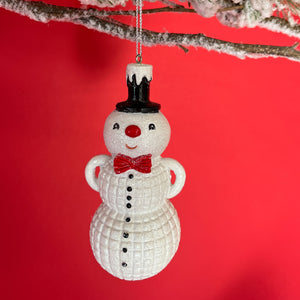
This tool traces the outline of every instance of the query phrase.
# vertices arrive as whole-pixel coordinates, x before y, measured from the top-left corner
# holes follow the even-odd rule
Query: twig
[[[121,23],[109,18],[104,13],[100,13],[95,17],[95,10],[86,10],[75,8],[71,8],[46,4],[42,2],[37,2],[18,0],[0,0],[0,6],[8,10],[27,16],[32,19],[41,22],[48,22],[52,20],[69,22],[112,35],[126,40],[135,41],[135,28],[125,24]],[[240,58],[251,57],[266,57],[270,56],[277,57],[284,57],[293,60],[300,61],[300,52],[296,50],[294,46],[277,46],[250,44],[234,43],[208,37],[201,33],[195,34],[173,33],[162,33],[143,29],[143,42],[145,46],[160,45],[176,46],[180,45],[184,47],[191,46],[204,48],[208,50],[213,50],[218,52],[230,54]]]
[[[171,7],[167,6],[165,7],[156,8],[150,9],[145,9],[142,11],[144,15],[145,14],[163,13],[167,12],[178,13],[195,13],[197,12],[193,9],[186,8],[181,6],[182,7]],[[120,15],[135,16],[135,10],[126,10],[122,11],[107,11],[107,14],[111,16],[116,15]]]
[[[48,4],[40,1],[9,0],[0,0],[0,7],[10,11],[15,12],[21,15],[26,16],[36,21],[44,22],[45,23],[51,20],[62,21],[66,21],[74,19],[72,18],[95,16],[108,16],[107,11],[103,10],[102,11],[92,8],[84,9],[69,7],[60,6]]]
[[[196,11],[195,10],[190,8],[186,8],[182,6],[178,6],[172,7],[167,6],[165,7],[156,8],[150,9],[145,9],[142,11],[144,15],[145,14],[164,13],[168,12],[171,13],[196,13]],[[120,11],[107,11],[107,15],[113,16],[114,15],[122,15],[135,16],[135,10],[124,10]],[[242,5],[237,5],[237,6],[221,8],[217,11],[219,12],[223,12],[233,10],[239,10],[244,8],[244,6]]]
[[[185,7],[182,5],[180,5],[172,1],[168,0],[161,0],[159,1],[165,5],[169,6],[170,7],[176,8],[181,7]]]
[[[291,37],[293,37],[300,38],[300,26],[296,25],[292,26],[287,20],[277,17],[271,17],[265,19],[257,25],[259,26],[259,27],[267,29],[274,32],[279,32],[287,35]]]
[[[222,12],[234,10],[242,10],[244,7],[244,5],[235,5],[237,6],[227,7],[221,8],[217,11],[219,12]]]
[[[190,52],[189,51],[189,49],[181,45],[179,45],[177,46],[181,49],[186,53]]]

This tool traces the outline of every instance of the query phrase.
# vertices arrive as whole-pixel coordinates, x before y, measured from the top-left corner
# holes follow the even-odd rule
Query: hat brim
[[[161,105],[157,103],[153,102],[150,101],[146,103],[136,102],[132,102],[127,100],[127,101],[120,102],[116,104],[116,110],[121,112],[136,113],[158,113],[161,107]]]

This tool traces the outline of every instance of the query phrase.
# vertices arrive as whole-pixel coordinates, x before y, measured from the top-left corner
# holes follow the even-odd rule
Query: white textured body
[[[167,197],[170,191],[171,184],[170,179],[170,170],[161,163],[163,159],[159,157],[153,160],[152,173],[144,174],[131,169],[121,174],[115,174],[113,166],[113,160],[109,159],[101,169],[98,179],[99,191],[103,202],[96,212],[91,223],[90,232],[90,240],[94,255],[99,264],[111,274],[119,278],[129,280],[140,280],[153,276],[162,270],[171,260],[178,248],[180,237],[180,226],[178,217],[175,209]],[[126,189],[129,187],[133,188],[130,192]],[[129,194],[132,200],[126,199]],[[131,218],[129,222],[125,222],[127,218]],[[129,234],[126,239],[123,234]],[[131,204],[130,209],[125,205]],[[122,252],[125,247],[126,253]],[[127,263],[125,267],[121,264]]]
[[[85,177],[90,187],[100,193],[103,202],[94,215],[90,228],[90,239],[93,252],[96,259],[103,268],[116,277],[127,280],[139,280],[151,277],[165,268],[175,254],[179,244],[180,236],[180,226],[178,217],[175,209],[169,200],[177,195],[181,190],[185,181],[185,172],[183,168],[176,160],[169,158],[162,158],[161,155],[169,143],[171,130],[168,121],[161,112],[153,113],[128,113],[115,110],[107,117],[104,128],[104,142],[111,155],[96,155],[88,163],[85,169]],[[139,82],[143,73],[145,77],[152,77],[152,67],[147,65],[140,65],[132,64],[128,66],[127,75],[129,80],[134,73]],[[121,156],[128,156],[131,162],[125,172],[120,174],[117,161],[115,171],[114,166],[114,159]],[[146,162],[148,169],[142,169],[131,163],[144,156],[151,157],[151,170],[149,170],[149,161]],[[171,183],[171,170],[175,175],[175,182]],[[100,172],[97,178],[94,171],[100,166]]]

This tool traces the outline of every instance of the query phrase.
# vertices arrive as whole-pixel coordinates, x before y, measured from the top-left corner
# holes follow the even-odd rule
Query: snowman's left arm
[[[95,169],[98,167],[102,168],[101,167],[110,159],[111,159],[111,156],[105,155],[97,155],[90,160],[86,166],[85,171],[85,177],[90,187],[94,190],[99,192],[99,187],[95,173]]]
[[[180,163],[173,159],[169,158],[163,158],[162,157],[161,162],[170,172],[172,170],[175,174],[176,178],[174,184],[171,184],[171,180],[170,183],[170,189],[168,195],[168,199],[169,199],[177,195],[182,189],[184,185],[186,177],[186,175],[185,171],[183,167]]]

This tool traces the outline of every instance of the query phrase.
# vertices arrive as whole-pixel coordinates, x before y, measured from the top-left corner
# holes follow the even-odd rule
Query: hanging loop
[[[136,57],[136,63],[140,63],[138,64],[142,63],[142,55],[141,54],[137,54]]]

